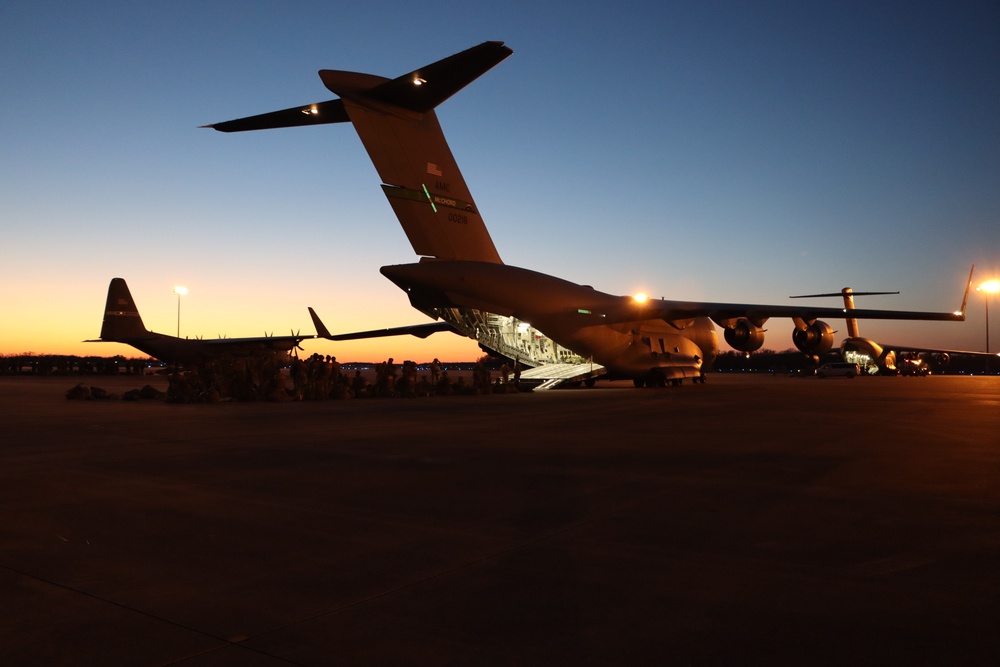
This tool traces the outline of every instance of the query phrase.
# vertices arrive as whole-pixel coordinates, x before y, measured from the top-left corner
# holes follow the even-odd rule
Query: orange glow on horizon
[[[264,276],[260,281],[245,280],[237,286],[226,280],[200,281],[183,297],[181,338],[254,337],[267,335],[316,334],[305,305],[314,305],[328,327],[335,333],[360,331],[428,322],[428,318],[409,307],[393,285],[386,286],[380,294],[377,289],[322,293],[290,293]],[[147,355],[127,345],[107,342],[86,343],[100,336],[108,283],[106,279],[64,282],[54,276],[49,282],[39,281],[35,290],[16,290],[4,295],[4,321],[0,336],[0,356],[34,355],[143,358]],[[377,362],[390,357],[424,363],[436,357],[445,362],[472,362],[484,354],[475,341],[444,332],[421,339],[409,335],[354,341],[335,342],[322,339],[303,339],[298,355],[307,357],[314,353],[336,356],[342,362]],[[139,277],[127,281],[146,329],[172,336],[176,335],[178,294],[171,292],[176,282]],[[41,307],[37,294],[58,295],[58,306]],[[48,305],[55,302],[53,297],[47,297]]]
[[[322,339],[306,339],[301,342],[302,350],[298,350],[299,358],[307,358],[313,354],[332,355],[342,362],[376,362],[392,357],[397,360],[412,360],[418,363],[425,363],[437,358],[444,362],[469,362],[474,361],[485,354],[473,340],[446,333],[439,333],[422,340],[409,336],[390,337],[358,341],[335,342]],[[147,358],[146,354],[128,345],[108,342],[85,343],[83,339],[75,343],[68,343],[59,337],[29,339],[5,341],[0,356],[18,356],[26,353],[35,356],[58,356]],[[287,335],[276,331],[274,335]]]

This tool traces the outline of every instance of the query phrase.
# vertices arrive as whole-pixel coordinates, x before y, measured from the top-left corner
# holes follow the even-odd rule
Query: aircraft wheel
[[[634,387],[639,388],[641,388],[645,386],[645,382],[643,378],[634,378],[633,381]]]
[[[596,382],[596,378],[587,378],[584,382],[587,387],[590,388],[594,387]]]

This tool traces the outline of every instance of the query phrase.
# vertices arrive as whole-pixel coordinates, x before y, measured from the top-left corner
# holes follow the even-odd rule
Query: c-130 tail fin
[[[318,73],[327,88],[338,95],[339,99],[206,126],[226,132],[351,121],[357,131],[383,183],[382,188],[417,254],[428,258],[502,263],[439,125],[434,108],[510,55],[513,51],[500,42],[486,42],[394,79],[359,73],[323,69]]]
[[[117,342],[126,342],[131,340],[148,336],[149,332],[145,328],[136,305],[125,280],[121,278],[113,278],[109,285],[104,315],[100,337],[100,341]]]

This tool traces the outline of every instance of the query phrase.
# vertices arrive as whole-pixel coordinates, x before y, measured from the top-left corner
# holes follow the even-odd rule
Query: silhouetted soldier
[[[445,396],[450,396],[453,392],[450,380],[447,371],[442,371],[440,379],[435,385],[435,388],[438,395]]]
[[[396,366],[394,363],[394,359],[390,357],[385,364],[385,392],[387,396],[392,396],[396,390],[395,386],[396,378]]]
[[[364,396],[367,383],[360,370],[356,370],[352,383],[352,389],[355,397],[358,398]]]

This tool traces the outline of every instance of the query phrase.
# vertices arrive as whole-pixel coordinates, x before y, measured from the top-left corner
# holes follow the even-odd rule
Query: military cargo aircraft
[[[269,353],[286,355],[297,349],[302,349],[299,344],[302,340],[316,337],[312,335],[269,336],[242,338],[189,339],[154,332],[146,329],[125,280],[121,278],[113,278],[109,286],[103,322],[99,339],[83,342],[113,342],[127,344],[159,360],[176,365],[197,365],[225,355],[234,356],[247,356],[252,354]]]
[[[500,41],[489,41],[392,79],[375,75],[335,70],[318,71],[324,86],[340,98],[204,126],[225,132],[349,122],[354,126],[379,175],[383,191],[420,260],[415,263],[381,267],[381,273],[402,289],[417,310],[476,340],[481,346],[529,366],[570,363],[590,364],[613,377],[631,377],[636,385],[678,384],[686,378],[701,382],[718,354],[717,325],[723,328],[725,340],[734,349],[747,352],[759,349],[764,342],[765,324],[770,318],[791,318],[793,342],[798,349],[816,357],[832,349],[834,330],[820,318],[843,318],[843,309],[816,307],[703,302],[614,295],[529,269],[503,263],[439,125],[434,108],[514,52]],[[960,310],[953,312],[854,310],[851,317],[865,319],[963,321],[968,285]]]
[[[947,365],[952,355],[965,356],[998,356],[992,354],[975,351],[920,347],[919,346],[882,343],[861,336],[857,320],[853,315],[855,308],[854,297],[859,296],[898,294],[898,292],[855,292],[849,287],[845,287],[840,292],[793,296],[789,298],[842,297],[847,328],[847,335],[840,344],[840,355],[845,362],[856,363],[871,374],[895,375],[901,372],[898,364],[903,363],[907,374],[924,374],[928,361],[939,366]],[[969,275],[969,284],[972,284],[973,266]]]

